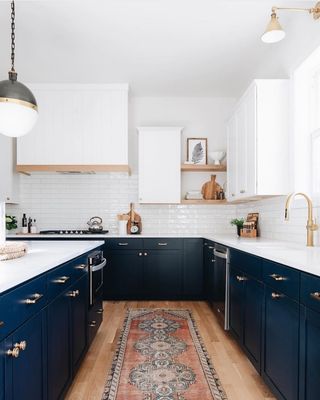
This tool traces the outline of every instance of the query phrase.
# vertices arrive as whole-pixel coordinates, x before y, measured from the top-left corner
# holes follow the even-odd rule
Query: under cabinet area
[[[238,102],[227,124],[227,180],[228,184],[227,195],[228,202],[264,196],[285,195],[290,191],[289,180],[289,120],[288,116],[289,110],[289,80],[273,79],[258,79],[253,82]]]

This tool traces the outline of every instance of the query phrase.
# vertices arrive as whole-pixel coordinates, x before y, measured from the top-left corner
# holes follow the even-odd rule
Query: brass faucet
[[[286,200],[285,211],[285,220],[288,221],[289,219],[289,211],[292,198],[293,199],[297,196],[299,195],[305,198],[307,202],[308,206],[308,216],[306,228],[307,230],[307,246],[310,247],[314,246],[314,231],[318,230],[318,225],[314,223],[313,216],[313,209],[312,200],[305,194],[301,192],[297,192],[289,195]]]

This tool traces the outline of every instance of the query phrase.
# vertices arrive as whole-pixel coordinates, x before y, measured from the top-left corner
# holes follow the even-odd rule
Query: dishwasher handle
[[[227,253],[222,252],[218,251],[215,249],[214,250],[214,256],[225,259],[227,259]]]

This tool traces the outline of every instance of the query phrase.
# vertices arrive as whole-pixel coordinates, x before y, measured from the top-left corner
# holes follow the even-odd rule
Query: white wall
[[[21,177],[20,202],[18,206],[9,205],[6,212],[17,216],[20,223],[23,212],[36,219],[39,229],[69,229],[86,228],[86,220],[95,215],[100,215],[104,221],[104,227],[108,229],[113,233],[117,233],[116,214],[128,211],[129,203],[133,201],[137,204],[138,194],[138,178],[137,174],[138,158],[138,136],[136,126],[160,125],[181,126],[185,127],[182,137],[182,153],[184,162],[186,154],[186,137],[207,137],[209,150],[226,149],[225,120],[228,116],[234,103],[234,99],[224,98],[147,98],[132,97],[129,103],[129,162],[134,174],[130,177],[122,174],[79,175],[81,176],[40,173]],[[142,217],[144,233],[194,233],[235,232],[228,222],[235,216],[236,206],[218,206],[156,205],[152,206],[144,205],[136,208]],[[210,179],[210,174],[184,173],[183,184],[190,189],[200,189],[203,183]],[[219,174],[218,180],[222,185],[225,180],[225,174]]]

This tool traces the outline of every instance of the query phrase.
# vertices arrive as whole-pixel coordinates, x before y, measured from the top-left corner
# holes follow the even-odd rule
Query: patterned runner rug
[[[107,380],[102,399],[109,400],[226,400],[226,396],[198,332],[190,310],[149,309],[129,309],[127,314],[110,373]]]

